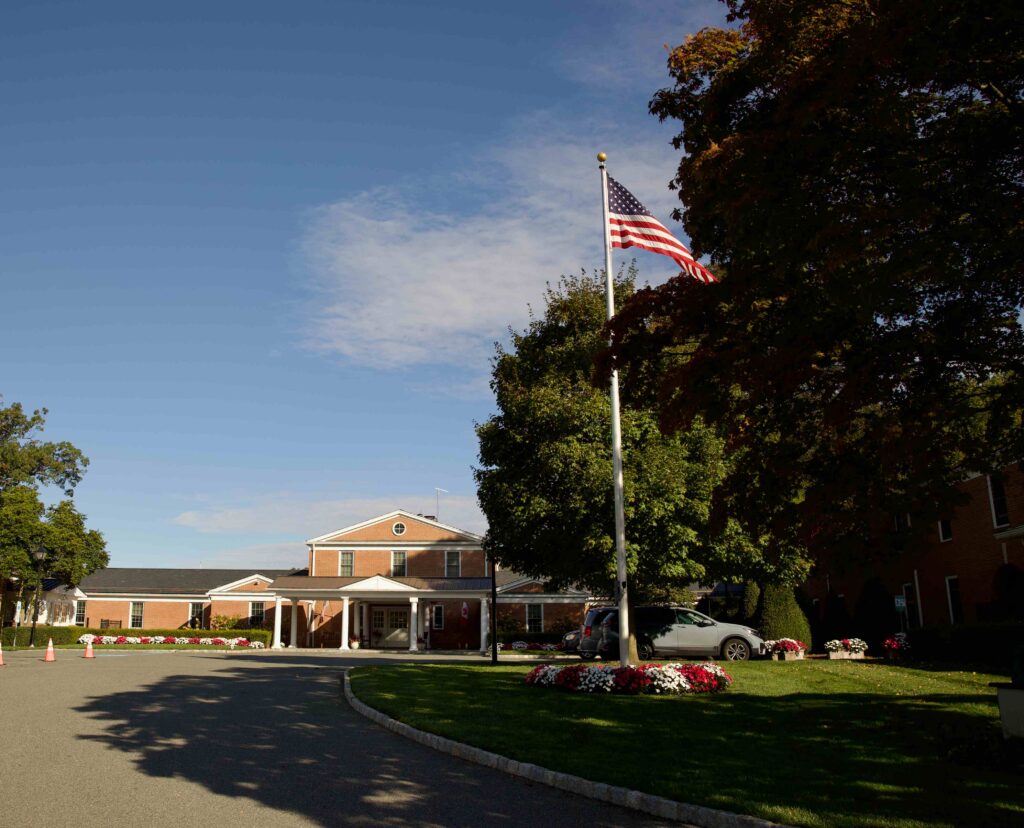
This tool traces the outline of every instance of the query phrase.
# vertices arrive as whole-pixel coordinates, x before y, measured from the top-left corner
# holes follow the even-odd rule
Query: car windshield
[[[697,611],[687,609],[677,609],[676,616],[677,623],[693,625],[699,625],[708,623],[712,620]]]

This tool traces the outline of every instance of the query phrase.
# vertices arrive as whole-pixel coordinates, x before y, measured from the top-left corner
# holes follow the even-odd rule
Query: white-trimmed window
[[[431,625],[433,630],[444,630],[444,606],[440,604],[434,604],[431,609]]]
[[[144,621],[144,602],[130,602],[130,608],[129,627],[133,629],[142,629]]]
[[[405,534],[406,530],[406,525],[402,522],[395,522],[392,527],[392,531],[395,536],[401,536]]]
[[[461,552],[458,550],[446,550],[445,567],[445,577],[461,577]]]
[[[950,624],[959,624],[963,623],[963,612],[958,575],[945,576],[945,578]]]
[[[203,623],[205,612],[204,602],[190,602],[189,609],[189,617],[190,621],[194,620],[201,626]]]
[[[940,542],[950,542],[953,538],[953,534],[951,520],[947,518],[938,520],[938,533]]]
[[[403,577],[407,575],[407,552],[395,550],[391,554],[391,573],[392,577]]]
[[[249,613],[250,623],[257,627],[262,626],[265,619],[265,602],[249,602]]]
[[[894,527],[897,532],[905,532],[911,527],[911,517],[909,513],[894,514]]]
[[[85,626],[86,622],[86,601],[82,600],[75,601],[75,620],[74,622],[76,626]]]
[[[526,604],[526,622],[527,632],[532,633],[536,633],[543,632],[543,604]]]
[[[987,479],[993,523],[994,528],[1002,528],[1010,524],[1005,486],[1000,475],[989,475]]]
[[[339,576],[344,577],[353,577],[353,567],[354,553],[351,551],[341,551],[339,554]]]

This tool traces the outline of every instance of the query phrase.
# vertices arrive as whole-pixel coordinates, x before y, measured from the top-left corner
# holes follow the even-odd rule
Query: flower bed
[[[155,636],[96,635],[88,633],[79,637],[78,643],[100,645],[104,644],[137,645],[164,644],[222,646],[257,649],[265,648],[261,641],[252,641],[246,638],[201,637]]]
[[[857,638],[845,638],[827,641],[824,646],[828,652],[828,656],[830,660],[841,659],[863,659],[867,648],[867,643],[861,639]]]
[[[541,665],[530,671],[525,678],[526,685],[541,687],[552,687],[568,692],[629,694],[674,694],[719,692],[729,687],[733,680],[719,665],[711,663],[694,664],[668,663],[621,667],[577,664],[569,666]]]
[[[897,633],[883,642],[887,658],[896,661],[902,660],[908,653],[911,648],[906,633]]]
[[[769,640],[765,642],[768,652],[772,654],[777,660],[784,660],[803,659],[807,645],[800,641],[789,638],[782,638],[775,640]]]

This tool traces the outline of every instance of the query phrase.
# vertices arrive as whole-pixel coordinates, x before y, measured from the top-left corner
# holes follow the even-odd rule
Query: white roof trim
[[[434,527],[458,534],[475,541],[481,541],[483,537],[469,532],[401,509],[390,512],[373,518],[369,520],[333,531],[318,537],[306,540],[307,545],[323,542],[340,534],[352,532],[392,518],[401,517],[422,522]]]
[[[262,581],[266,584],[272,583],[274,579],[269,578],[257,572],[255,572],[250,575],[227,584],[213,588],[207,591],[206,595],[211,595],[226,592],[254,580]]]
[[[416,588],[390,579],[380,575],[375,575],[360,581],[338,588],[340,592],[359,592],[363,591],[378,592],[420,592]]]

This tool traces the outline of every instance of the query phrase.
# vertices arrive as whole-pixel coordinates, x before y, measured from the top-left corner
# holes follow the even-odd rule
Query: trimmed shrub
[[[48,639],[52,637],[55,645],[76,643],[81,635],[88,633],[96,635],[125,635],[155,637],[169,636],[182,637],[224,637],[222,632],[209,630],[171,629],[104,629],[70,626],[52,627],[37,625],[35,639],[36,646],[45,646]],[[271,632],[264,630],[236,630],[231,637],[243,637],[253,641],[260,641],[266,646],[270,645]],[[28,645],[31,627],[18,627],[17,646],[24,647]],[[3,647],[14,647],[14,627],[3,628]]]
[[[747,582],[745,585],[741,610],[743,622],[749,625],[755,625],[760,617],[760,610],[761,588],[754,582]]]
[[[1011,674],[1013,670],[1013,657],[1024,637],[1024,623],[996,623],[990,624],[927,627],[911,630],[908,635],[914,659],[981,666],[999,674]]]
[[[80,627],[53,627],[41,625],[37,625],[35,635],[35,646],[46,647],[48,639],[52,638],[55,645],[74,643],[82,633],[87,631]],[[27,647],[31,636],[31,624],[17,628],[17,640],[15,644],[15,628],[7,627],[3,629],[2,642],[4,647]]]
[[[770,640],[789,638],[805,642],[811,642],[811,631],[807,617],[796,601],[794,589],[790,586],[766,585],[763,591],[762,608],[759,629],[763,638]]]

